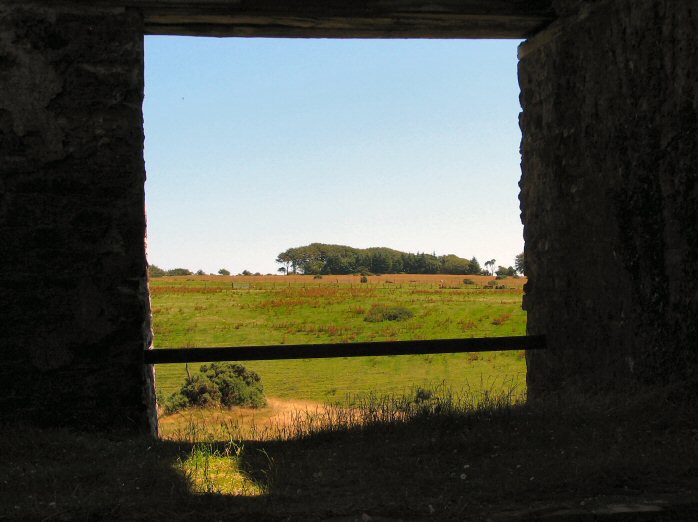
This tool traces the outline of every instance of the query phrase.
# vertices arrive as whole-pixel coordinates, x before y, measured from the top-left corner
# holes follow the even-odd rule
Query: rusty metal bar
[[[495,351],[538,350],[546,348],[545,336],[522,336],[408,341],[367,342],[359,343],[256,346],[196,348],[162,348],[144,351],[144,364],[154,364],[196,362],[305,359],[351,357],[407,355]]]

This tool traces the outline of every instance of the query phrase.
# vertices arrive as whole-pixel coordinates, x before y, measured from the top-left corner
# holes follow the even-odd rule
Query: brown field
[[[162,281],[172,280],[177,281],[192,279],[204,282],[210,281],[215,282],[247,283],[306,284],[310,283],[320,285],[342,284],[361,285],[361,275],[324,275],[316,280],[313,276],[292,274],[290,275],[258,275],[244,276],[240,275],[222,276],[217,275],[201,276],[166,276],[158,279]],[[482,286],[495,279],[493,276],[469,275],[434,274],[386,274],[368,276],[368,284],[399,284],[432,285],[436,287],[462,287],[464,279],[470,279],[475,285]],[[514,278],[508,277],[503,281],[509,289],[521,289],[528,280],[524,277]]]

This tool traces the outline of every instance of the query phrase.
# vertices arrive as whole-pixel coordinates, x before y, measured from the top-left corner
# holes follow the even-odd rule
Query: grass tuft
[[[403,306],[393,305],[393,306],[377,304],[374,304],[364,317],[364,321],[369,322],[398,321],[403,321],[411,318],[415,315],[410,309]]]

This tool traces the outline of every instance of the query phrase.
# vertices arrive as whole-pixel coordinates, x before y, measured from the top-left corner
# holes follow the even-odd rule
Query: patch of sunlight
[[[179,472],[184,474],[188,479],[192,492],[200,494],[219,494],[243,496],[260,496],[266,494],[266,489],[241,470],[239,464],[243,446],[233,443],[224,443],[200,442],[194,444],[188,455],[179,458],[175,466]]]

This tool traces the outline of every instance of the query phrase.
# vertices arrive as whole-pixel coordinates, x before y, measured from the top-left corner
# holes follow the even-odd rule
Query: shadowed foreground
[[[222,427],[190,426],[183,440],[132,439],[116,434],[88,434],[5,425],[0,433],[0,520],[386,520],[605,520],[608,504],[634,505],[633,509],[664,506],[664,512],[647,511],[643,516],[650,520],[689,520],[698,517],[695,501],[698,495],[698,425],[694,401],[665,390],[628,396],[550,398],[546,401],[513,406],[508,398],[479,400],[479,405],[426,395],[398,402],[364,403],[324,424],[299,414],[293,430],[278,434],[277,440],[238,440]],[[357,424],[356,411],[363,411],[363,421]]]

